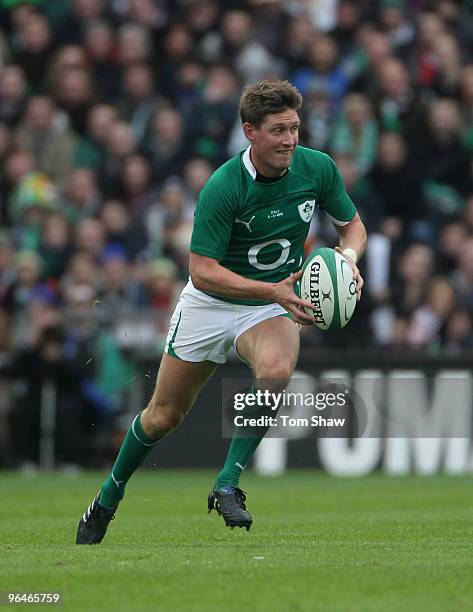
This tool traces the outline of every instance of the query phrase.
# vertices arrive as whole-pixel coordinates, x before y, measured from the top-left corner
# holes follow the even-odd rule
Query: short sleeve
[[[357,213],[356,208],[353,202],[347,193],[340,173],[334,161],[328,155],[324,155],[325,168],[322,174],[322,181],[319,206],[329,217],[334,224],[339,225],[343,225],[351,221]]]
[[[200,194],[194,217],[194,224],[190,248],[191,252],[219,260],[223,259],[227,250],[234,221],[234,198],[226,183],[214,174],[204,187]]]

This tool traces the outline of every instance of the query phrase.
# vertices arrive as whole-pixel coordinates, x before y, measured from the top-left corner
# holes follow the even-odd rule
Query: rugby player
[[[190,279],[182,293],[171,320],[165,351],[161,361],[154,393],[146,408],[134,418],[111,472],[80,520],[76,540],[77,544],[96,544],[101,542],[123,496],[127,482],[155,445],[178,426],[189,411],[201,389],[219,364],[224,363],[229,349],[234,345],[240,357],[252,368],[255,389],[263,381],[278,381],[279,386],[289,380],[295,367],[299,351],[299,325],[311,325],[314,318],[301,309],[312,305],[297,296],[293,286],[301,276],[305,242],[312,217],[318,208],[330,217],[339,235],[338,249],[353,269],[358,300],[363,282],[356,264],[366,246],[366,231],[333,160],[324,153],[298,145],[302,96],[288,81],[268,80],[246,87],[241,96],[240,109],[243,131],[249,143],[248,148],[225,163],[213,173],[201,192],[196,210],[190,250]],[[226,460],[208,496],[208,510],[216,509],[229,527],[251,527],[252,518],[246,506],[246,495],[240,488],[240,477],[266,431],[259,429],[257,435],[244,435],[235,430]]]

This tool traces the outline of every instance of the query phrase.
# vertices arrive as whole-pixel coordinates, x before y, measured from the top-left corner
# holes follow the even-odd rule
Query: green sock
[[[141,412],[135,418],[125,437],[116,460],[110,474],[103,484],[100,490],[100,504],[108,508],[115,508],[124,496],[126,484],[134,472],[142,463],[162,436],[157,440],[152,440],[145,434],[140,421]]]
[[[259,438],[252,438],[236,437],[236,433],[232,440],[224,466],[218,475],[215,484],[215,488],[221,488],[227,486],[239,487],[239,483],[241,474],[260,442],[263,436]]]
[[[268,429],[268,427],[255,427],[251,428],[239,427],[235,427],[234,434],[227,455],[224,466],[218,475],[215,484],[215,488],[221,488],[227,486],[239,487],[239,483],[241,474],[245,468]],[[247,417],[259,418],[257,416],[268,415],[268,406],[257,406],[255,407],[246,407],[242,414]],[[253,385],[249,391],[253,393],[255,389]]]

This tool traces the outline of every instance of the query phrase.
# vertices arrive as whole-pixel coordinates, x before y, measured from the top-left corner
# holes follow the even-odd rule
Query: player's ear
[[[250,144],[251,143],[255,140],[255,137],[256,127],[252,124],[248,122],[244,122],[242,126],[245,137],[249,140]]]

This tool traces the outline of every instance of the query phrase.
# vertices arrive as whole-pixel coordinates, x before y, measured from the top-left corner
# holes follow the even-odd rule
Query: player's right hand
[[[310,325],[314,323],[314,318],[301,309],[305,307],[312,310],[314,306],[309,302],[298,297],[294,290],[294,284],[302,277],[302,270],[293,274],[289,277],[277,283],[273,283],[273,300],[287,310],[293,317],[296,322],[305,325]]]

